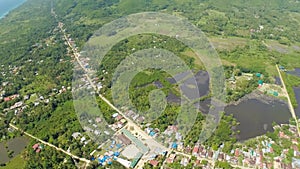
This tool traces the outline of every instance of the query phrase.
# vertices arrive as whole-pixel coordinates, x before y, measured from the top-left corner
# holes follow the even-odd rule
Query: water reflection
[[[296,115],[299,119],[300,117],[300,87],[295,87],[293,88],[294,90],[295,95],[298,105],[297,109],[296,107],[295,109]]]
[[[24,149],[27,145],[29,141],[27,138],[23,137],[17,137],[15,138],[10,140],[6,143],[2,142],[1,144],[0,142],[0,164],[2,163],[6,163],[11,159],[8,156],[7,150],[13,151],[13,157],[14,157],[20,153],[20,152],[24,150]],[[7,144],[7,149],[6,147]]]
[[[281,101],[277,100],[266,101],[259,99],[249,99],[243,101],[236,105],[230,105],[225,108],[226,115],[234,114],[233,115],[237,120],[241,124],[237,126],[237,130],[240,130],[240,134],[238,136],[238,140],[244,140],[265,134],[268,131],[273,131],[272,125],[273,121],[279,124],[283,124],[288,123],[291,116],[287,104]]]

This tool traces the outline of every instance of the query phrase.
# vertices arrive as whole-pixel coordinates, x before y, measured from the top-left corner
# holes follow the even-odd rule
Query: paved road
[[[134,129],[135,130],[131,133],[138,133],[143,139],[142,141],[145,145],[145,140],[153,142],[157,147],[161,147],[168,151],[169,152],[171,152],[172,151],[168,148],[167,148],[156,141],[150,136],[143,131],[138,125],[129,118],[120,110],[116,107],[107,99],[102,95],[99,93],[98,92],[99,97],[105,102],[113,109],[121,115],[127,120],[127,126],[132,126]],[[79,54],[77,52],[73,47],[69,41],[69,40],[65,33],[64,32],[64,37],[69,47],[70,47],[77,62],[80,66],[86,73],[85,75],[90,84],[96,92],[97,90],[97,88],[92,81],[92,80],[88,75],[88,71],[81,62],[79,58]],[[146,159],[144,158],[142,158],[137,165],[136,168],[143,168]],[[175,151],[176,154],[178,154],[191,158],[191,156],[192,155],[181,152]],[[206,158],[200,158],[198,159],[205,160],[206,160],[213,164],[214,164],[214,161],[211,160]],[[234,167],[238,167],[243,169],[247,169],[246,167],[233,165],[231,164]],[[62,26],[61,28],[62,32],[63,32]]]
[[[282,83],[283,89],[286,94],[286,96],[288,100],[288,104],[292,117],[295,119],[298,133],[298,136],[300,136],[300,132],[299,125],[295,111],[293,106],[291,102],[291,100],[286,87],[285,83],[283,79],[280,71],[278,65],[276,65],[276,68],[277,70]]]
[[[105,102],[113,109],[124,117],[127,121],[127,126],[131,126],[134,127],[134,131],[131,133],[138,133],[145,141],[142,140],[142,141],[145,145],[147,141],[150,141],[157,145],[157,147],[161,147],[168,151],[169,152],[171,152],[172,151],[168,148],[167,148],[156,141],[150,136],[143,131],[138,125],[129,118],[120,110],[116,107],[107,99],[102,95],[99,93],[98,92],[99,97]],[[86,73],[86,77],[90,84],[94,89],[96,91],[97,91],[97,87],[96,87],[87,73],[88,71],[81,62],[79,58],[79,54],[77,52],[70,43],[66,35],[64,35],[66,41],[71,49],[76,60],[80,66]],[[141,158],[141,159],[138,163],[135,168],[141,169],[146,161],[146,158]],[[190,154],[182,153],[184,152],[175,151],[176,154],[185,156],[191,158],[191,156]],[[201,160],[206,160],[212,164],[214,164],[214,161],[206,158],[198,158]],[[248,169],[247,167],[239,166],[231,164],[234,167],[238,167],[244,169]]]
[[[91,161],[87,159],[79,157],[60,148],[59,148],[56,146],[40,139],[26,132],[12,124],[10,124],[8,125],[16,130],[18,130],[22,132],[29,137],[42,143],[43,143],[43,144],[56,149],[57,150],[62,152],[67,155],[73,157],[71,158],[77,159],[81,161],[86,163],[88,165]]]
[[[150,136],[143,131],[138,125],[129,118],[120,110],[116,107],[107,99],[102,95],[99,93],[98,92],[99,97],[113,109],[117,112],[124,117],[125,120],[127,120],[127,126],[133,127],[135,129],[130,133],[138,133],[143,139],[140,140],[145,144],[149,143],[150,142],[153,144],[151,145],[156,145],[155,147],[159,147],[164,149],[169,152],[169,148],[167,148],[162,145],[155,140]],[[86,73],[85,75],[88,81],[92,87],[93,87],[94,91],[98,91],[96,86],[91,79],[88,74],[88,70],[86,69],[82,63],[79,58],[79,54],[77,52],[73,47],[69,41],[69,40],[65,33],[64,32],[64,37],[69,47],[70,47],[77,62],[80,66],[85,72]],[[142,158],[138,163],[136,167],[137,168],[142,168],[145,162],[145,159]],[[63,32],[62,28],[61,26],[61,31]],[[154,147],[152,148],[155,149]]]

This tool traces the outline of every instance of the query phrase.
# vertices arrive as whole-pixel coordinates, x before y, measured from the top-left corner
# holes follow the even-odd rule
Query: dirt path
[[[284,92],[285,93],[288,100],[288,105],[293,118],[295,119],[298,133],[298,136],[300,136],[299,125],[295,111],[293,106],[291,102],[291,100],[287,91],[287,89],[285,83],[283,79],[280,71],[278,65],[276,65],[276,66],[280,79],[281,80]]]
[[[18,130],[22,132],[29,137],[42,143],[59,151],[60,151],[65,154],[72,157],[72,158],[77,159],[81,161],[86,163],[88,165],[91,161],[87,159],[79,157],[62,149],[57,147],[54,145],[40,139],[26,132],[12,124],[10,124],[8,125],[16,130]]]

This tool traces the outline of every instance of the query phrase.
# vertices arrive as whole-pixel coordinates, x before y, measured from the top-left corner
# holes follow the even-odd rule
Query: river
[[[12,10],[16,8],[25,2],[27,0],[0,0],[0,19],[2,18]]]

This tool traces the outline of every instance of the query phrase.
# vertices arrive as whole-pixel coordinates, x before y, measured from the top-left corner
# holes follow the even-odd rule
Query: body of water
[[[293,71],[288,71],[287,73],[297,76],[299,76],[300,78],[300,68],[295,68],[295,70]]]
[[[0,164],[2,163],[6,163],[11,159],[8,156],[7,150],[11,150],[14,151],[13,156],[14,157],[24,150],[24,149],[27,145],[29,141],[27,138],[23,137],[17,137],[13,139],[12,139],[5,143],[0,143]],[[6,144],[8,148],[6,150]]]
[[[240,141],[247,140],[247,139],[262,135],[269,131],[273,131],[272,123],[275,122],[278,124],[285,124],[289,123],[291,116],[288,105],[284,102],[275,98],[264,95],[259,92],[257,93],[255,92],[249,95],[248,95],[240,102],[236,104],[229,105],[225,107],[225,113],[228,115],[232,114],[237,120],[240,124],[235,128],[240,131],[237,139]],[[199,95],[196,93],[198,93],[202,96],[209,94],[209,76],[207,72],[203,71],[199,71],[198,73],[194,75],[194,80],[187,72],[176,75],[176,77],[168,79],[173,84],[180,81],[180,86],[181,90],[186,97],[192,100],[196,99]],[[199,101],[195,104],[200,111],[205,114],[209,113],[211,99],[207,99],[203,101]],[[173,94],[169,94],[167,98],[169,102],[173,102],[180,103],[180,98]],[[277,84],[281,85],[281,83],[277,77]],[[190,87],[196,84],[198,88]],[[300,96],[300,87],[299,89],[299,98]]]
[[[295,112],[297,117],[300,118],[300,87],[295,87],[293,88],[294,90],[295,95],[298,105],[298,106],[299,107],[295,108]]]
[[[1,156],[0,160],[0,164],[8,162],[9,160],[6,148],[5,149],[5,144],[4,143],[0,143],[0,158]]]
[[[295,109],[296,115],[299,119],[300,117],[300,87],[294,86],[293,88],[295,95],[298,105],[297,109],[296,107]],[[295,68],[295,70],[293,71],[288,71],[287,73],[300,77],[300,68]]]
[[[275,78],[275,83],[276,85],[280,85],[281,87],[282,83],[281,80],[277,75]]]
[[[209,94],[209,74],[205,71],[200,71],[193,75],[189,73],[191,72],[186,72],[178,74],[173,78],[168,78],[167,80],[172,84],[178,84],[183,95],[190,100],[199,100],[199,96],[201,97],[205,96]],[[210,99],[207,99],[203,101],[197,101],[195,102],[195,106],[203,113],[207,114],[209,111],[210,103]],[[167,97],[167,101],[169,102],[181,104],[181,98],[170,92]],[[158,83],[154,84],[159,88],[163,87],[162,86],[162,85]]]
[[[0,0],[0,19],[4,17],[7,13],[8,15],[8,12],[14,9],[19,6],[27,0]]]
[[[278,124],[285,124],[289,123],[289,119],[292,118],[288,108],[288,105],[282,101],[276,100],[268,101],[264,101],[260,99],[247,99],[241,102],[236,105],[230,105],[225,108],[225,111],[227,115],[233,114],[237,121],[241,123],[237,126],[237,130],[240,130],[240,134],[239,134],[237,139],[241,141],[258,136],[262,135],[268,132],[268,131],[272,132],[273,130],[272,123],[275,122]]]

